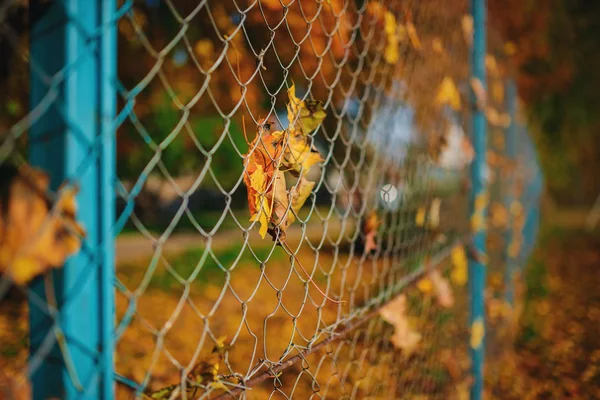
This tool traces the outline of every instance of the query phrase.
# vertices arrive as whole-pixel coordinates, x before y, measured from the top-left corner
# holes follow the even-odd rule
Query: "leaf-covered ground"
[[[575,222],[576,217],[563,218],[559,216],[546,221],[541,233],[537,248],[525,273],[526,290],[523,300],[523,310],[515,340],[514,349],[504,347],[490,362],[487,375],[490,398],[499,399],[600,399],[600,231],[586,232]]]
[[[600,234],[587,232],[554,217],[555,224],[546,223],[540,236],[540,245],[533,256],[523,279],[527,288],[522,302],[523,312],[511,346],[509,341],[498,341],[492,331],[488,345],[487,386],[489,399],[600,399],[600,252]],[[378,317],[344,340],[329,346],[248,392],[248,398],[285,398],[282,393],[290,398],[340,398],[342,392],[361,399],[371,386],[384,381],[404,388],[396,398],[417,399],[463,399],[466,394],[466,314],[465,291],[455,290],[457,301],[453,310],[443,310],[416,289],[408,292],[411,319],[423,337],[421,349],[408,358],[396,357],[388,341],[394,330]],[[163,353],[154,361],[152,351],[156,346],[156,336],[141,328],[140,321],[134,321],[120,341],[116,362],[120,373],[138,382],[143,379],[149,366],[154,363],[150,386],[153,390],[178,381],[177,371]],[[0,302],[0,399],[23,373],[27,358],[27,312],[25,303],[14,300]],[[186,305],[163,344],[174,358],[184,362],[192,355],[202,334],[203,321]],[[179,297],[169,295],[177,285],[177,280],[158,274],[138,305],[141,314],[155,322],[166,321],[177,306]],[[269,343],[258,343],[259,349],[254,349],[253,340],[241,340],[229,357],[229,365],[245,365],[254,350],[279,353],[288,345],[293,324],[277,312],[271,319]],[[218,288],[218,267],[207,268],[205,281],[213,283],[192,289],[192,296],[199,307],[208,306],[219,293]],[[227,313],[231,318],[214,322],[216,331],[235,329],[240,321],[239,311],[234,307]],[[247,318],[252,330],[262,336],[264,318],[262,314]],[[191,251],[180,256],[174,268],[185,267],[198,257]],[[134,265],[120,270],[130,281],[142,278]],[[259,299],[266,313],[271,313],[272,299],[265,290]],[[296,321],[300,330],[314,330],[310,317]],[[290,261],[282,254],[272,258],[271,268]],[[130,398],[132,394],[119,384],[119,398]],[[255,269],[250,259],[242,258],[241,266],[248,263],[246,272]],[[287,288],[302,294],[303,286],[294,284]],[[118,298],[119,313],[125,310],[124,299]],[[27,390],[20,386],[23,396],[15,398],[27,398]],[[391,398],[383,393],[369,398]],[[246,281],[249,291],[253,281],[246,276]],[[224,255],[239,253],[234,247]],[[328,315],[335,310],[326,308],[322,311]],[[246,353],[242,348],[244,343],[248,344]],[[285,279],[274,274],[273,279]],[[277,386],[281,393],[272,392]],[[306,316],[313,315],[307,308]],[[364,377],[367,370],[371,378]]]

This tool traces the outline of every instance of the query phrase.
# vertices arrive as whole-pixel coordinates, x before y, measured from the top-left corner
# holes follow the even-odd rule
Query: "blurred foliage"
[[[600,58],[597,51],[600,45],[600,2],[581,0],[524,1],[520,0],[491,0],[489,4],[491,24],[505,38],[517,45],[513,58],[518,69],[518,83],[520,94],[527,105],[531,131],[536,135],[541,159],[547,178],[547,187],[554,198],[563,203],[591,204],[600,192],[600,181],[596,177],[600,164],[600,115],[597,111],[600,104]]]
[[[496,354],[490,358],[487,379],[490,390],[488,394],[490,399],[563,399],[567,398],[588,399],[600,398],[600,299],[597,288],[600,283],[597,268],[600,257],[600,232],[586,232],[581,229],[581,225],[573,226],[572,218],[568,219],[571,225],[556,224],[557,218],[549,217],[540,237],[540,245],[524,273],[526,290],[523,300],[523,310],[516,335],[516,347]]]

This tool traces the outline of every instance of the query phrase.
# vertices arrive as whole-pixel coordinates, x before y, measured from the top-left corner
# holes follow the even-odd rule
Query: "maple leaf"
[[[79,250],[81,237],[85,236],[85,229],[75,220],[77,211],[75,197],[77,189],[62,186],[59,190],[59,197],[53,206],[47,196],[49,181],[48,177],[43,171],[24,165],[19,168],[5,164],[0,169],[3,190],[0,199],[0,205],[3,211],[0,215],[0,272],[7,274],[16,284],[25,284],[48,269],[61,267],[67,258]]]
[[[327,115],[323,107],[323,103],[321,101],[313,100],[308,100],[304,101],[296,97],[295,92],[295,84],[292,84],[288,91],[289,102],[287,107],[288,113],[289,126],[288,130],[293,135],[298,134],[307,135],[318,127],[323,121]]]

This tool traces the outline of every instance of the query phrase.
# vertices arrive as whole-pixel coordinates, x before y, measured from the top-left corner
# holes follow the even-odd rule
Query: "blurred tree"
[[[542,163],[548,177],[547,184],[552,196],[562,202],[591,204],[600,190],[600,181],[596,176],[600,166],[600,115],[597,111],[600,104],[600,56],[597,50],[600,44],[600,2],[581,0],[524,1],[520,0],[490,0],[490,19],[502,36],[515,43],[517,50],[513,58],[518,70],[518,83],[521,95],[528,106],[530,121],[540,149]]]

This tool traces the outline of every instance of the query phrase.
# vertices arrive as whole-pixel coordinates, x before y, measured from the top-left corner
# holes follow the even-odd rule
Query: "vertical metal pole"
[[[486,227],[488,194],[485,173],[487,169],[486,159],[487,147],[487,123],[484,111],[478,108],[473,111],[472,126],[475,158],[471,167],[472,189],[470,200],[471,221],[474,246],[483,259],[469,261],[470,320],[471,330],[470,351],[473,382],[470,393],[470,398],[474,400],[482,399],[484,375],[483,377],[484,364],[485,312],[484,293],[486,282],[485,261],[486,257]],[[472,0],[471,9],[474,26],[474,37],[471,58],[472,69],[471,74],[472,79],[480,82],[483,89],[487,90],[485,61],[486,51],[486,0]],[[476,96],[473,92],[474,101]]]
[[[115,204],[115,137],[113,123],[116,106],[116,38],[115,23],[110,21],[115,12],[116,0],[57,0],[50,2],[37,0],[30,2],[31,22],[30,54],[31,110],[45,110],[32,124],[29,134],[31,164],[50,172],[52,189],[56,189],[64,181],[75,183],[81,188],[78,197],[78,219],[86,228],[87,236],[79,253],[67,260],[63,268],[53,272],[49,286],[40,278],[33,284],[30,299],[30,318],[31,344],[30,371],[34,399],[113,399],[113,394],[114,254],[114,242],[111,230],[114,222]],[[56,313],[53,313],[53,296],[56,300]],[[54,292],[52,296],[47,291],[50,286]],[[46,110],[44,104],[51,104]]]
[[[517,123],[516,118],[517,90],[514,80],[509,78],[506,85],[506,90],[507,106],[511,121],[510,125],[506,131],[506,156],[516,167],[517,155]],[[514,226],[515,220],[511,212],[508,212],[509,217],[508,224],[505,236],[505,258],[506,266],[504,287],[505,285],[505,303],[509,305],[513,309],[514,299],[514,278],[517,266],[517,257],[513,256],[509,250],[514,239]],[[506,190],[504,201],[505,210],[509,211],[515,198],[515,187],[516,181],[514,176],[516,171],[513,171],[506,180]]]

